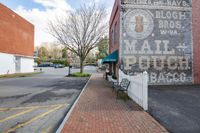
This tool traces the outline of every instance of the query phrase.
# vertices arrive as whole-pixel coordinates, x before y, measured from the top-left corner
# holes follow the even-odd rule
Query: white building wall
[[[0,75],[8,74],[12,74],[15,73],[15,59],[14,55],[2,53],[0,53]]]
[[[23,73],[35,72],[34,71],[34,59],[32,58],[20,56],[16,55],[18,56],[16,56],[12,54],[10,54],[0,53],[0,75],[11,74],[16,73],[16,66],[17,60],[16,62],[16,57],[20,58],[20,63],[19,61],[20,68],[19,66],[20,70],[18,70],[18,72]]]
[[[34,66],[33,68],[34,64],[34,59],[32,58],[21,57],[21,73],[35,72],[34,71]]]

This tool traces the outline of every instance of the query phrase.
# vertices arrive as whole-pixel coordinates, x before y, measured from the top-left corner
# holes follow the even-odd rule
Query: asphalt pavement
[[[200,133],[200,85],[185,85],[177,86],[173,85],[175,86],[150,86],[149,89],[149,113],[155,118],[165,127],[171,132],[174,133]]]
[[[0,79],[0,132],[5,132],[28,133],[39,133],[43,132],[48,133],[53,133],[57,128],[63,119],[70,107],[81,91],[89,78],[70,78],[66,77],[68,70],[68,68],[61,68],[57,69],[51,68],[43,68],[43,73],[30,77],[20,78],[4,79]],[[92,67],[84,71],[91,73],[96,73],[96,68]],[[78,71],[78,69],[73,69],[72,72]]]

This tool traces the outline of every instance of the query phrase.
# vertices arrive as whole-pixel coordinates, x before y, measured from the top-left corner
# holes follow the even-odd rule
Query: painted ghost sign
[[[191,24],[192,20],[191,5],[191,0],[123,0],[122,5],[121,16],[122,21],[120,53],[120,69],[126,73],[130,75],[140,72],[144,71],[148,71],[149,75],[149,80],[150,84],[175,84],[192,83],[192,31]]]

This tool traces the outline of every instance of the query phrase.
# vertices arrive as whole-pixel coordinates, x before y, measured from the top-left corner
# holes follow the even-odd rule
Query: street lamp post
[[[68,76],[71,76],[71,71],[72,65],[71,67],[72,57],[70,53],[69,58],[69,63]]]

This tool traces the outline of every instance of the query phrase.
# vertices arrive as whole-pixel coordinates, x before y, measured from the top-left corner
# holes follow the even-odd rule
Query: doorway
[[[20,73],[21,71],[21,58],[19,57],[15,57],[15,73]]]

